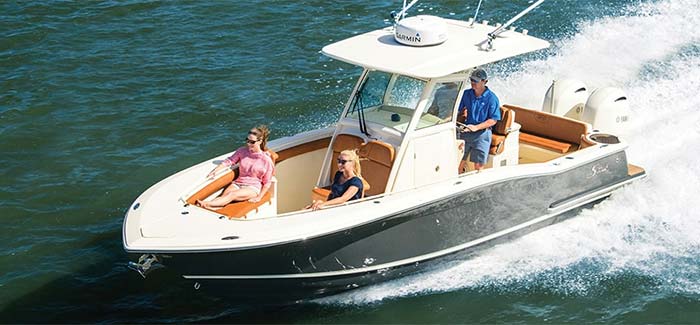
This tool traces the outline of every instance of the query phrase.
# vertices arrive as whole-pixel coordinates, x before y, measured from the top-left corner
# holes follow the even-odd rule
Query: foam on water
[[[638,275],[648,279],[656,290],[673,294],[700,295],[700,271],[697,267],[700,254],[700,218],[694,207],[700,188],[700,169],[695,165],[700,153],[700,47],[700,35],[692,30],[700,25],[700,13],[695,0],[669,0],[631,6],[623,16],[602,18],[579,23],[577,33],[571,37],[555,41],[553,55],[543,59],[526,62],[500,80],[493,80],[492,85],[504,102],[539,108],[547,88],[553,79],[574,78],[584,81],[592,89],[607,86],[619,86],[625,90],[633,113],[629,128],[620,134],[630,145],[628,156],[630,162],[645,167],[649,176],[616,192],[608,199],[590,209],[583,210],[577,217],[481,252],[467,260],[451,264],[432,272],[413,276],[324,299],[323,303],[363,304],[400,296],[467,289],[520,290],[535,285],[564,294],[582,295],[594,290],[604,281],[621,274]]]

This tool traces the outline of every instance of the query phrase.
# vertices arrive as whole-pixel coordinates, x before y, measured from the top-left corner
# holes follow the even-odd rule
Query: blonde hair
[[[262,151],[267,151],[267,143],[270,132],[267,126],[265,125],[259,125],[253,128],[253,130],[256,130],[255,134],[260,142],[261,140],[260,147]]]
[[[349,157],[354,163],[354,171],[357,177],[361,176],[361,168],[359,156],[357,153],[357,150],[342,150],[339,155],[344,155]]]

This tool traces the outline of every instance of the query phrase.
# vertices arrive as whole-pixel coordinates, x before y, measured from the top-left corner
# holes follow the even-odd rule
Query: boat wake
[[[576,35],[555,41],[552,55],[542,59],[525,62],[499,80],[493,80],[491,87],[499,93],[503,102],[532,107],[540,107],[546,89],[553,79],[576,78],[587,84],[590,90],[606,86],[619,86],[626,92],[632,112],[629,128],[618,133],[630,144],[628,155],[630,162],[643,166],[649,175],[644,181],[634,183],[614,193],[610,198],[591,208],[582,210],[577,217],[527,235],[519,239],[484,250],[467,260],[445,265],[437,270],[319,300],[322,304],[366,304],[397,297],[464,290],[525,291],[535,287],[566,295],[592,295],[609,281],[630,276],[643,280],[642,286],[669,295],[700,295],[700,259],[700,218],[693,206],[700,191],[700,169],[696,165],[696,157],[700,157],[700,84],[700,35],[682,27],[700,25],[700,12],[690,9],[696,6],[695,0],[668,0],[632,6],[622,16],[601,18],[579,23]]]

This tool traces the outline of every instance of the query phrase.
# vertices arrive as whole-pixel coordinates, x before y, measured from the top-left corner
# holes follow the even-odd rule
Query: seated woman
[[[241,147],[209,173],[206,177],[211,179],[220,170],[232,166],[237,163],[239,164],[239,175],[224,191],[220,196],[210,201],[205,201],[197,200],[196,205],[211,209],[222,207],[233,201],[242,201],[247,200],[251,202],[259,202],[269,189],[274,167],[272,159],[266,151],[266,146],[269,134],[268,128],[263,124],[254,128],[249,131],[246,140],[246,146]]]
[[[315,210],[321,209],[326,206],[340,204],[352,200],[358,199],[362,197],[363,189],[363,182],[359,177],[361,173],[361,168],[358,155],[355,150],[344,150],[339,155],[337,160],[338,166],[338,170],[335,175],[327,201],[315,200],[305,208]]]

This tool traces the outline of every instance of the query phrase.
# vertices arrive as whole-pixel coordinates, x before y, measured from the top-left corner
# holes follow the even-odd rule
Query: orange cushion
[[[331,192],[330,189],[325,188],[321,188],[315,187],[312,191],[312,201],[320,200],[321,201],[327,201],[328,196]]]
[[[229,219],[236,218],[243,218],[250,212],[265,204],[271,204],[270,200],[271,200],[273,193],[273,187],[271,186],[269,190],[265,194],[259,202],[252,203],[247,201],[232,202],[220,209],[216,210],[211,210],[218,213],[228,216]]]
[[[511,127],[514,120],[514,115],[513,111],[507,108],[508,107],[501,106],[501,120],[497,121],[493,128],[493,134],[506,135],[508,131]]]
[[[231,184],[231,183],[238,175],[238,168],[230,172],[226,173],[217,179],[213,181],[207,185],[187,199],[187,204],[194,204],[198,200],[203,200],[205,199],[214,193]]]
[[[279,157],[279,155],[274,151],[268,148],[268,150],[266,151],[270,156],[274,165],[275,161],[276,162]]]
[[[504,144],[506,137],[505,135],[492,134],[492,139],[489,152],[490,154],[494,155],[502,153],[504,149]]]
[[[537,146],[556,151],[560,153],[564,153],[568,152],[571,147],[571,144],[554,140],[541,137],[526,133],[520,133],[519,140]]]

